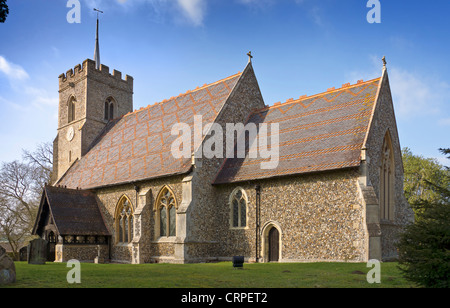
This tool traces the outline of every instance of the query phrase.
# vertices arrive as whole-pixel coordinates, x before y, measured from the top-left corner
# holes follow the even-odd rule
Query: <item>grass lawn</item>
[[[407,288],[415,286],[403,278],[396,263],[381,263],[381,284],[369,284],[366,279],[366,275],[372,269],[366,267],[366,263],[311,263],[289,264],[276,263],[264,264],[245,264],[243,270],[233,269],[231,262],[180,265],[160,264],[131,265],[125,264],[81,264],[81,284],[68,284],[66,277],[71,268],[67,268],[65,263],[48,263],[44,265],[30,265],[25,262],[16,262],[17,282],[6,288],[169,288],[316,288]]]

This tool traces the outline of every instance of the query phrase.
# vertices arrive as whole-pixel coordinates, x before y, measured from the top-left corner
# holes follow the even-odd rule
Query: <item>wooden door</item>
[[[47,261],[50,262],[54,262],[56,257],[56,237],[54,232],[52,231],[50,231],[47,236],[48,245],[47,248]]]
[[[269,262],[278,262],[279,260],[279,234],[278,230],[274,227],[269,231]]]

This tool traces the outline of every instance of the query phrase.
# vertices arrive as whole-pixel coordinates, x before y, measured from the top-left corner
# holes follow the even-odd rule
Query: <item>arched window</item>
[[[158,195],[154,210],[155,210],[156,214],[156,223],[157,227],[155,231],[157,237],[171,237],[176,236],[176,214],[177,204],[174,193],[172,191],[169,187],[165,186]]]
[[[109,114],[110,120],[114,119],[114,104],[111,100],[109,107]]]
[[[114,119],[114,99],[111,97],[110,97],[105,101],[104,106],[104,119],[107,121]]]
[[[381,156],[380,175],[380,218],[386,220],[394,220],[395,192],[395,172],[394,155],[390,136],[389,132],[387,132],[384,139]]]
[[[231,219],[231,228],[245,228],[247,225],[247,209],[248,199],[244,189],[240,188],[236,188],[230,195]]]
[[[105,101],[104,106],[104,118],[105,120],[109,120],[109,102],[107,101]]]
[[[68,123],[75,121],[76,113],[75,109],[76,105],[75,106],[76,100],[74,97],[71,97],[68,104]]]
[[[134,211],[130,200],[124,195],[120,200],[116,208],[115,217],[115,227],[116,225],[115,232],[116,236],[115,243],[131,243],[134,235],[133,231],[134,227],[133,222],[133,217]]]

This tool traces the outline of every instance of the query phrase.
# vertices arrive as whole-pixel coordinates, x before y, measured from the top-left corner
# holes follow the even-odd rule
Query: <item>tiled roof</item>
[[[51,212],[57,229],[60,235],[87,235],[108,236],[110,234],[106,227],[98,205],[96,197],[93,193],[88,191],[68,189],[59,187],[46,186],[44,190],[43,199],[40,206],[38,216],[36,221],[37,223],[34,233],[40,233],[46,218],[41,215]],[[47,206],[50,208],[42,208]]]
[[[170,146],[177,137],[171,135],[172,126],[179,122],[189,124],[192,129],[194,122],[194,115],[202,115],[204,124],[213,122],[242,74],[238,73],[222,80],[199,88],[128,114],[117,120],[110,122],[91,150],[74,165],[57,184],[73,188],[94,188],[154,178],[171,175],[188,173],[191,168],[191,159],[176,159],[171,155]]]
[[[264,123],[269,124],[269,132],[271,123],[279,123],[280,137],[279,162],[278,167],[272,170],[262,170],[260,163],[269,159],[256,158],[250,159],[247,151],[246,159],[229,158],[225,161],[213,184],[221,184],[288,175],[360,166],[361,152],[372,115],[379,85],[380,78],[366,82],[360,81],[355,85],[345,84],[339,89],[330,88],[327,92],[311,96],[303,96],[296,100],[292,99],[283,104],[278,103],[271,107],[256,111],[250,115],[248,122],[252,122],[258,125]]]

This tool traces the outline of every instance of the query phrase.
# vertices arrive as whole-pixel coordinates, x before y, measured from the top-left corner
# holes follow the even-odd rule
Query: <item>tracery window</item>
[[[395,172],[394,155],[389,132],[388,131],[384,139],[381,156],[380,177],[380,218],[386,220],[394,220],[395,192]]]
[[[247,225],[247,209],[248,199],[245,192],[242,188],[236,188],[232,193],[230,197],[231,217],[231,227],[236,228],[245,228]]]
[[[134,235],[133,230],[134,229],[133,220],[134,211],[131,203],[129,199],[124,195],[119,202],[116,208],[115,220],[116,226],[116,243],[131,243]]]
[[[176,236],[176,213],[177,205],[175,197],[172,191],[166,186],[161,191],[158,196],[157,201],[155,205],[157,228],[156,232],[157,236],[162,237],[171,237]]]

